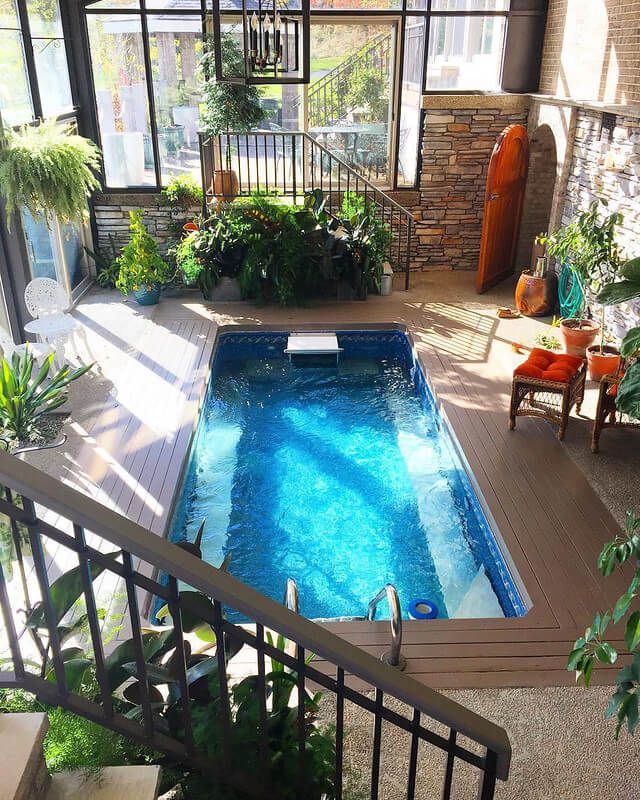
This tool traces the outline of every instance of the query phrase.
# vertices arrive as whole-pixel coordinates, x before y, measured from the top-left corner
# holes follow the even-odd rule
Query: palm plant
[[[62,366],[47,382],[55,354],[49,354],[34,377],[34,359],[27,346],[23,354],[14,353],[10,362],[3,357],[0,363],[0,424],[10,436],[18,441],[28,441],[36,432],[42,416],[61,406],[67,400],[67,394],[64,390],[70,383],[83,375],[91,368],[92,364],[73,371],[69,365]]]

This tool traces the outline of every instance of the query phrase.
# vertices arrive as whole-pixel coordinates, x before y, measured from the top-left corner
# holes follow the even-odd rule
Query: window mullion
[[[162,188],[162,181],[160,161],[158,135],[156,117],[154,87],[149,42],[149,35],[146,10],[145,9],[145,0],[142,0],[141,23],[142,40],[146,79],[149,115],[151,137],[154,160],[154,165],[157,189]]]
[[[26,4],[26,0],[16,0],[16,4],[22,33],[23,50],[25,58],[26,65],[34,117],[38,119],[43,117],[41,98],[39,90],[33,45]]]

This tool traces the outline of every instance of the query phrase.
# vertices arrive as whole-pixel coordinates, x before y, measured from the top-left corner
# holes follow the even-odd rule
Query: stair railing
[[[170,728],[158,712],[158,676],[149,674],[147,662],[149,635],[139,612],[139,595],[147,592],[167,604],[172,616],[175,648],[171,661],[181,697],[191,697],[186,669],[190,655],[182,631],[194,614],[213,628],[216,642],[226,645],[215,649],[218,683],[208,683],[220,710],[221,748],[218,777],[258,798],[275,797],[269,778],[271,766],[265,658],[269,658],[288,671],[297,686],[296,711],[302,782],[309,729],[307,722],[307,688],[333,696],[335,743],[334,797],[342,799],[346,744],[349,722],[344,703],[354,704],[373,721],[373,738],[367,768],[371,798],[378,797],[382,756],[402,731],[411,737],[406,766],[406,798],[414,799],[418,772],[425,750],[433,748],[445,756],[446,766],[442,783],[442,798],[448,800],[459,762],[478,777],[480,800],[493,799],[496,780],[508,778],[511,750],[505,730],[385,663],[321,626],[297,615],[226,573],[14,457],[0,451],[0,513],[9,520],[14,540],[29,541],[31,555],[23,554],[41,625],[49,631],[48,651],[52,666],[46,675],[31,662],[38,657],[22,632],[24,603],[17,580],[8,581],[4,564],[0,566],[0,651],[0,687],[30,691],[44,702],[62,707],[142,743],[178,761],[211,770],[211,757],[204,759],[196,744],[192,703],[180,703],[178,724]],[[59,633],[51,587],[65,564],[77,567],[92,647],[85,646],[83,655],[90,651],[99,690],[88,698],[69,685]],[[258,728],[260,760],[248,776],[245,764],[233,764],[233,724],[235,711],[229,698],[238,674],[228,667],[227,650],[246,664],[258,665],[254,691],[259,705]],[[113,695],[108,660],[118,642],[109,642],[99,610],[103,593],[116,598],[121,590],[126,598],[121,626],[131,632],[131,670],[139,682],[139,714],[125,716]],[[295,649],[295,657],[274,646],[267,630],[283,636]],[[251,624],[233,624],[227,617],[227,610],[238,612]],[[192,592],[179,589],[186,586],[209,599],[195,603]],[[156,569],[168,577],[165,583],[152,577]],[[97,570],[104,570],[99,581],[93,580]],[[435,722],[445,727],[445,732],[433,728]],[[433,791],[434,776],[429,777],[429,791]]]
[[[351,109],[346,104],[349,88],[349,80],[359,72],[371,68],[378,70],[383,78],[389,75],[391,57],[392,37],[390,33],[382,33],[372,39],[364,46],[341,62],[328,72],[309,85],[308,94],[309,124],[312,128],[331,125],[344,118]],[[294,107],[299,106],[302,101],[299,96]]]
[[[367,612],[367,618],[370,622],[374,621],[379,603],[386,597],[390,609],[391,641],[391,648],[382,654],[381,659],[384,663],[402,670],[406,669],[407,661],[401,652],[402,644],[402,621],[401,608],[396,588],[391,584],[387,584],[369,601]]]
[[[363,196],[367,205],[374,209],[376,215],[389,226],[392,236],[385,255],[395,272],[405,273],[405,289],[409,288],[415,222],[412,214],[345,161],[343,157],[319,142],[307,133],[298,131],[255,131],[250,133],[232,132],[214,137],[200,136],[201,159],[205,192],[205,214],[215,211],[217,202],[214,192],[214,174],[217,169],[233,169],[238,181],[236,196],[249,196],[255,192],[276,194],[301,204],[306,194],[315,189],[323,190],[326,198],[326,210],[337,216],[345,194],[354,193]]]

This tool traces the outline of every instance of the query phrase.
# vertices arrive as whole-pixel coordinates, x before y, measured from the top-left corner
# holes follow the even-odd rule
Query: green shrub
[[[34,215],[49,213],[56,215],[63,222],[75,222],[79,218],[88,218],[87,199],[94,190],[99,188],[99,183],[94,174],[100,167],[100,152],[93,142],[74,133],[71,125],[60,125],[54,119],[35,125],[26,125],[16,131],[5,127],[0,133],[0,193],[4,200],[8,221],[15,210],[25,207]]]
[[[162,191],[162,196],[170,205],[185,208],[189,208],[193,206],[201,206],[203,201],[203,191],[199,183],[190,175],[181,175],[171,179],[167,185]]]
[[[345,101],[345,107],[353,109],[367,108],[366,116],[370,122],[381,122],[386,121],[389,111],[388,80],[381,74],[380,70],[374,67],[368,67],[357,71],[354,75],[350,76]]]
[[[0,713],[46,712],[49,719],[49,728],[44,741],[44,754],[48,770],[53,773],[65,770],[82,769],[92,772],[99,771],[102,767],[146,763],[151,761],[154,755],[151,750],[119,734],[61,708],[46,705],[33,696],[23,691],[0,690]]]
[[[22,355],[14,353],[10,362],[3,358],[0,363],[0,424],[16,441],[28,441],[37,431],[38,425],[43,415],[61,406],[67,399],[65,389],[70,383],[83,375],[91,368],[92,364],[75,370],[66,364],[49,379],[49,374],[55,354],[48,355],[35,376],[33,376],[34,360],[28,348]]]
[[[170,266],[161,257],[158,244],[148,232],[142,221],[142,211],[130,211],[130,222],[131,240],[123,249],[117,261],[119,273],[116,283],[117,288],[124,294],[143,288],[149,288],[157,284],[164,284],[169,280],[171,272]]]

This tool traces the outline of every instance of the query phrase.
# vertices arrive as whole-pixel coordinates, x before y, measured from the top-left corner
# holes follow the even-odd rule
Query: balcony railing
[[[270,784],[270,734],[266,722],[274,701],[273,673],[283,673],[295,686],[291,707],[296,719],[294,745],[299,751],[301,770],[290,779],[301,784],[298,796],[305,796],[305,750],[315,727],[308,722],[307,691],[321,689],[333,716],[335,760],[331,797],[342,798],[345,772],[345,742],[350,734],[344,704],[353,704],[369,716],[373,727],[371,749],[361,760],[368,765],[367,785],[372,799],[378,798],[382,755],[393,748],[396,763],[402,754],[401,742],[405,736],[407,748],[398,797],[414,798],[422,760],[442,756],[441,798],[450,799],[453,781],[478,779],[480,799],[493,798],[496,779],[508,779],[511,746],[504,730],[333,634],[329,629],[303,618],[214,567],[19,460],[0,451],[0,514],[9,526],[18,563],[11,581],[4,564],[0,568],[1,652],[0,687],[25,689],[49,704],[58,705],[141,742],[174,759],[216,773],[217,777],[257,798],[279,796]],[[214,709],[219,712],[220,751],[205,757],[194,737],[196,700],[191,682],[194,653],[185,633],[193,629],[194,614],[215,632],[208,651],[215,663],[217,679],[208,683]],[[253,673],[251,697],[256,706],[253,726],[258,744],[255,771],[234,760],[233,715],[239,713],[233,703],[234,689],[247,669]],[[106,595],[109,601],[123,595],[122,629],[126,632],[129,679],[135,687],[135,713],[125,713],[114,690],[123,677],[114,678],[114,659],[124,646],[120,639],[110,641],[100,609]],[[62,639],[74,614],[86,614],[87,641],[74,641],[79,649],[74,658],[91,664],[97,688],[88,696],[70,683],[74,673],[69,667],[69,642]],[[166,659],[151,665],[151,643],[159,631],[146,628],[139,609],[146,594],[168,604],[174,629],[164,641]],[[75,566],[79,597],[60,620],[66,597],[56,580],[65,570]],[[172,696],[176,702],[174,724],[169,727],[161,712]],[[28,634],[33,632],[34,618],[45,647],[35,648]],[[169,698],[158,691],[167,671],[173,682]],[[226,618],[230,609],[241,613],[248,622],[235,625]],[[280,647],[269,631],[284,636],[292,647]],[[280,666],[267,671],[266,658]],[[436,796],[431,778],[427,791]],[[68,604],[74,595],[67,584]],[[168,575],[166,582],[153,576]]]
[[[326,211],[335,215],[339,212],[345,193],[353,192],[362,196],[378,217],[389,225],[392,236],[386,255],[394,270],[405,274],[405,289],[409,288],[414,218],[410,211],[399,204],[352,167],[347,164],[339,152],[327,148],[305,132],[273,131],[257,131],[248,133],[231,132],[217,137],[201,136],[200,147],[207,209],[212,212],[216,200],[213,189],[215,171],[219,169],[234,170],[238,179],[238,196],[248,196],[255,192],[276,193],[295,202],[302,202],[306,193],[316,189],[322,190],[327,198]]]

